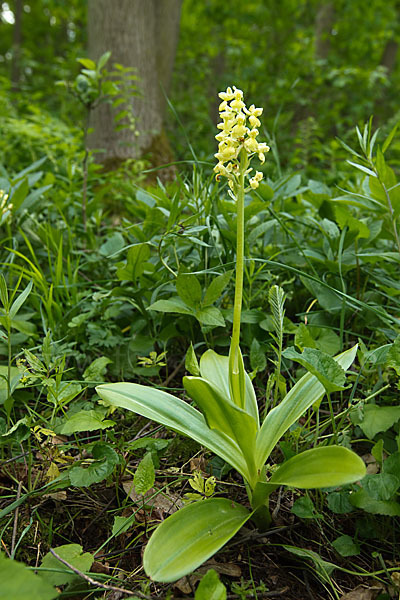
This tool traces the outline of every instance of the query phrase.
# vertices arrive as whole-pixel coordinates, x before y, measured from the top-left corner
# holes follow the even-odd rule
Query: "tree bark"
[[[318,59],[326,60],[328,57],[330,49],[331,36],[331,32],[334,22],[334,7],[333,2],[325,2],[319,7],[316,18],[315,27],[315,57]]]
[[[137,83],[140,95],[131,99],[138,136],[130,129],[115,131],[111,106],[103,103],[93,111],[91,126],[95,129],[89,140],[90,147],[103,150],[100,161],[105,162],[116,159],[135,158],[166,144],[163,132],[163,123],[166,104],[163,89],[168,95],[177,44],[182,0],[120,0],[114,3],[107,0],[89,0],[88,36],[89,40],[89,56],[96,61],[107,50],[112,52],[109,64],[119,63],[125,67],[134,67],[137,71],[138,79]],[[157,158],[154,162],[160,164]],[[161,139],[163,143],[157,143]]]
[[[14,0],[14,15],[15,21],[13,31],[12,62],[11,60],[11,89],[14,91],[18,91],[20,86],[21,70],[21,59],[22,37],[22,22],[23,4],[22,0]]]

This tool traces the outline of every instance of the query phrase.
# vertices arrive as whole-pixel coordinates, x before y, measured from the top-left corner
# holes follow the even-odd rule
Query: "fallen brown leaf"
[[[378,595],[384,590],[383,586],[377,585],[372,586],[367,588],[361,585],[359,585],[353,590],[343,595],[339,600],[375,600]]]

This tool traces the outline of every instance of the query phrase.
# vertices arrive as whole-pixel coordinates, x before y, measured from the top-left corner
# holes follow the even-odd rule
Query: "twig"
[[[173,380],[176,375],[180,370],[184,364],[185,363],[185,359],[183,359],[162,384],[162,387],[167,387],[171,380]]]
[[[18,520],[19,510],[19,506],[17,506],[15,510],[14,516],[14,520],[12,536],[11,545],[11,557],[15,556],[14,555],[15,548],[15,544],[17,532]],[[16,500],[20,500],[19,499],[21,495],[22,483],[21,481],[18,483],[18,487]]]
[[[99,587],[104,590],[115,591],[131,596],[136,596],[142,598],[146,600],[151,600],[151,597],[148,596],[139,591],[132,591],[122,588],[115,586],[104,584],[97,581],[85,574],[68,562],[62,558],[52,549],[50,549],[50,553],[58,560],[76,574],[92,585]]]
[[[284,594],[290,589],[289,586],[285,586],[285,587],[278,590],[273,590],[265,592],[259,593],[257,595],[258,598],[271,598],[283,595]],[[229,599],[240,598],[242,597],[237,594],[231,594],[227,596]]]

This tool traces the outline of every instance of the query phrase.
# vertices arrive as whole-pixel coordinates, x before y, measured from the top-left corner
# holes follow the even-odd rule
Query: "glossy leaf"
[[[254,463],[255,440],[257,429],[257,425],[255,421],[251,416],[231,402],[229,398],[221,394],[218,388],[208,381],[202,378],[190,377],[183,377],[183,384],[187,392],[200,408],[205,416],[208,425],[211,429],[215,429],[235,440],[242,451],[253,477],[256,477]]]
[[[209,500],[201,501],[186,506],[166,519],[155,531],[146,547],[143,558],[143,563],[146,574],[155,581],[166,582],[174,581],[190,573],[220,549],[227,541],[233,537],[242,526],[250,518],[251,513],[244,507],[224,498],[214,498]]]
[[[243,455],[235,441],[218,431],[212,430],[208,427],[202,414],[188,403],[170,394],[157,389],[131,383],[102,384],[95,389],[102,399],[109,401],[111,405],[130,410],[187,436],[213,451],[231,465],[244,477],[248,479],[248,470]]]
[[[230,396],[233,403],[240,408],[245,409],[246,402],[245,395],[245,372],[242,354],[239,345],[235,346],[231,343],[229,355],[229,380]]]
[[[349,449],[339,446],[328,446],[311,449],[291,458],[276,470],[270,479],[270,483],[306,489],[337,486],[352,483],[362,479],[365,475],[366,469],[365,465],[361,458]]]
[[[284,434],[303,414],[307,409],[321,399],[325,392],[324,387],[313,374],[306,373],[295,385],[288,393],[279,405],[272,409],[267,415],[257,436],[256,455],[256,462],[258,469],[261,469],[273,449]],[[354,360],[357,350],[357,345],[334,358],[344,370],[348,369]]]
[[[200,369],[201,377],[208,380],[220,389],[221,393],[227,397],[230,397],[229,378],[229,357],[220,355],[212,350],[207,350],[202,356],[200,360]],[[246,412],[254,418],[259,427],[259,415],[256,397],[252,383],[247,373],[245,375],[245,396],[246,394],[245,406]]]

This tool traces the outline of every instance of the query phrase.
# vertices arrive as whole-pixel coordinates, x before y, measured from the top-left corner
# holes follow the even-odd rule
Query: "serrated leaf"
[[[51,584],[41,576],[35,574],[22,563],[17,561],[6,558],[0,553],[0,567],[1,595],[4,599],[11,600],[52,600],[58,597],[58,593]]]
[[[44,556],[41,566],[44,569],[49,569],[49,571],[42,570],[41,577],[53,585],[58,586],[67,584],[80,577],[74,573],[71,573],[71,570],[49,552]],[[93,555],[89,553],[83,553],[83,548],[78,544],[66,544],[66,545],[55,547],[54,551],[63,559],[79,570],[83,572],[89,571],[94,561]],[[56,572],[51,570],[56,570]]]
[[[305,348],[301,355],[292,346],[283,352],[283,356],[288,359],[298,362],[303,366],[319,380],[328,392],[332,392],[345,389],[345,371],[331,356],[315,348]]]
[[[147,453],[143,459],[139,463],[134,476],[134,484],[136,493],[140,494],[144,494],[154,485],[155,479],[155,474],[154,465],[152,460],[151,453]]]
[[[210,569],[203,577],[200,582],[196,590],[195,595],[195,600],[226,600],[227,596],[226,586],[221,582],[217,573],[214,569]]]

